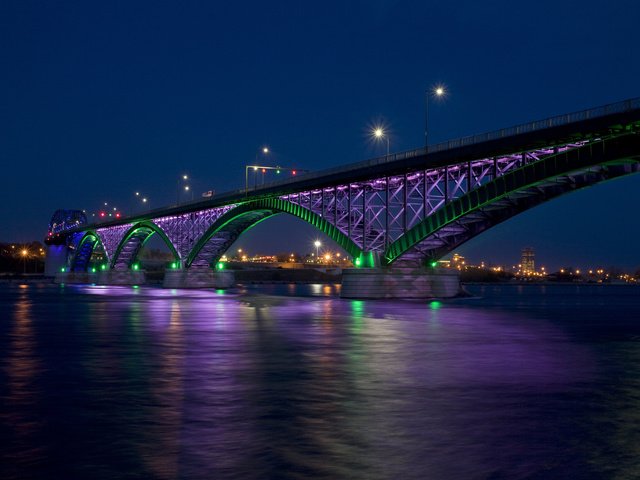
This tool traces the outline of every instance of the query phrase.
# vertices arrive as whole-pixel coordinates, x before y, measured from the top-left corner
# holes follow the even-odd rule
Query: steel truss
[[[596,138],[590,140],[456,163],[438,167],[409,171],[403,174],[377,177],[371,179],[281,195],[277,198],[297,210],[302,209],[320,217],[346,238],[351,240],[363,252],[376,252],[381,256],[409,232],[444,210],[452,203],[496,180],[534,163],[541,162],[556,155],[561,156],[590,144],[602,144],[601,139]],[[272,209],[263,208],[245,212],[227,224],[212,228],[220,218],[242,204],[236,203],[180,215],[160,217],[149,221],[163,232],[177,254],[182,266],[208,266],[223,254],[245,229],[278,212]],[[487,206],[469,212],[418,242],[393,260],[424,261],[451,249],[492,217],[494,211],[505,211],[522,203],[520,197],[534,196],[542,187],[538,186],[531,189],[525,189],[497,199]],[[154,230],[142,225],[132,233],[132,224],[100,228],[96,230],[111,265],[117,268],[126,268],[135,258],[141,247]],[[552,180],[552,185],[573,181],[568,176]],[[120,258],[113,258],[118,250]]]

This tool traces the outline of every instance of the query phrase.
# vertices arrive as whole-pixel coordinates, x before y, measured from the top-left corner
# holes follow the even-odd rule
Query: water
[[[639,478],[640,468],[640,288],[619,286],[502,286],[472,287],[473,298],[449,301],[363,301],[338,299],[335,286],[278,286],[227,293],[208,291],[173,291],[149,288],[15,285],[0,285],[0,479],[180,479],[255,478],[402,479]]]

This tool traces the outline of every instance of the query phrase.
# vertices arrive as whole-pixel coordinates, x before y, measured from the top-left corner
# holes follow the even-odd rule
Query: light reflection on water
[[[32,286],[0,286],[0,372],[0,478],[289,478],[572,478],[633,477],[639,470],[640,355],[639,298],[636,288],[509,287],[473,287],[474,298],[446,301],[371,301],[338,299],[334,286],[262,286],[228,292],[119,287]]]

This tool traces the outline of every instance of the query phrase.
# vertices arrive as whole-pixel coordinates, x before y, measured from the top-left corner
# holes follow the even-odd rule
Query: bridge
[[[136,216],[91,224],[77,211],[55,213],[45,242],[50,246],[51,267],[77,274],[105,272],[112,279],[138,269],[137,257],[143,245],[156,234],[164,241],[174,258],[169,276],[176,286],[201,285],[193,278],[213,278],[222,254],[247,230],[275,215],[288,214],[308,222],[333,240],[353,258],[357,272],[353,272],[356,295],[377,284],[389,286],[388,274],[399,271],[401,288],[407,287],[426,275],[430,264],[482,232],[522,212],[567,193],[618,177],[638,172],[640,168],[640,97],[621,102],[551,118],[303,175],[254,188],[238,189],[203,200],[154,210]],[[103,252],[101,263],[95,261],[97,251]]]

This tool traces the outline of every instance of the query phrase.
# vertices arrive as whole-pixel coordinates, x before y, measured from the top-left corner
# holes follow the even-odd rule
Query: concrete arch
[[[118,246],[114,255],[110,262],[110,268],[117,268],[121,269],[128,268],[134,263],[140,250],[154,234],[158,234],[170,250],[176,261],[180,261],[180,256],[175,247],[166,234],[159,226],[150,221],[143,221],[135,224],[126,232]]]
[[[264,220],[274,215],[281,214],[289,214],[305,221],[320,230],[347,252],[355,258],[362,254],[360,248],[340,230],[320,216],[300,206],[278,198],[265,198],[243,203],[220,217],[202,236],[190,253],[185,263],[186,268],[192,265],[214,265],[220,257],[240,235]]]
[[[86,231],[78,243],[73,256],[70,262],[70,271],[87,271],[89,267],[89,263],[92,255],[95,249],[96,245],[100,244],[102,247],[102,242],[98,234],[92,230]]]
[[[391,244],[384,253],[383,260],[385,264],[392,264],[438,235],[446,228],[457,227],[457,231],[444,245],[421,248],[421,254],[431,260],[437,259],[484,231],[520,213],[566,193],[621,176],[640,171],[640,134],[631,134],[611,140],[588,144],[582,147],[555,155],[512,171],[448,203]]]

